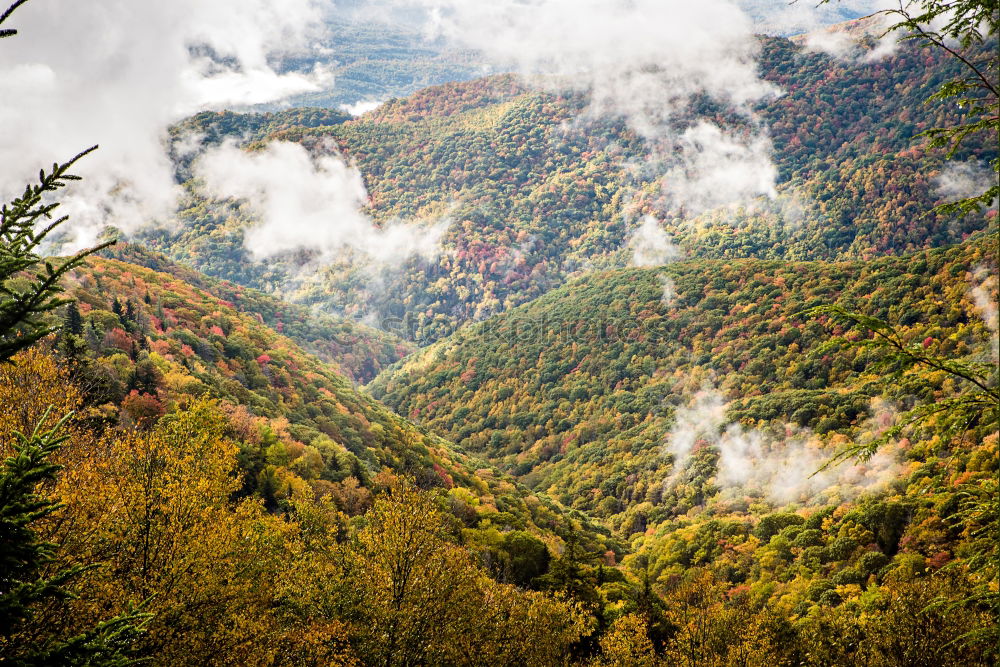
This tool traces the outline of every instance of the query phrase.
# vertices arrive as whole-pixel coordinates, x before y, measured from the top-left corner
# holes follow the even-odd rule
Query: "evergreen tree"
[[[54,164],[50,173],[40,172],[38,185],[29,185],[21,196],[0,208],[0,361],[6,361],[19,351],[28,347],[59,328],[43,320],[41,316],[67,303],[66,299],[61,297],[60,281],[65,274],[78,265],[89,255],[112,242],[76,254],[59,262],[45,260],[37,254],[40,245],[52,231],[67,220],[65,216],[48,223],[59,203],[44,203],[44,195],[65,186],[66,182],[78,179],[68,171],[79,159],[93,150],[92,147],[62,165]]]
[[[55,561],[56,546],[40,539],[34,526],[58,509],[58,505],[38,492],[41,483],[54,479],[59,467],[49,459],[68,437],[58,434],[65,422],[65,418],[50,430],[42,433],[37,429],[29,436],[17,433],[12,455],[4,461],[0,470],[0,657],[0,664],[17,665],[128,665],[137,662],[129,656],[130,645],[141,631],[147,615],[135,610],[103,622],[86,632],[70,638],[50,638],[40,642],[23,632],[32,619],[39,604],[54,600],[72,598],[65,585],[89,566],[62,567],[49,575],[48,569]]]
[[[70,302],[68,306],[64,326],[66,331],[71,334],[79,336],[83,334],[83,321],[78,307],[75,302]]]
[[[40,492],[42,483],[53,480],[60,467],[49,460],[68,437],[59,433],[68,416],[47,432],[36,426],[30,437],[16,432],[12,452],[0,469],[0,665],[34,666],[65,665],[120,666],[137,662],[130,655],[135,638],[140,634],[147,615],[133,610],[100,623],[78,635],[66,637],[57,632],[36,633],[31,626],[41,606],[74,597],[65,585],[93,564],[59,568],[55,564],[56,546],[39,538],[36,525],[60,507]],[[54,164],[50,172],[40,171],[38,185],[28,185],[22,195],[0,208],[0,363],[9,361],[13,356],[58,329],[42,317],[66,303],[60,283],[64,275],[101,247],[85,250],[59,262],[45,260],[37,253],[44,240],[68,218],[52,218],[59,202],[47,202],[44,196],[79,178],[68,171],[80,158],[94,150],[94,146],[62,164]],[[69,311],[70,339],[76,338],[73,328],[83,329],[78,310]],[[18,0],[0,15],[0,26],[26,1]],[[16,34],[16,30],[0,28],[0,39]],[[48,412],[38,423],[46,423]]]

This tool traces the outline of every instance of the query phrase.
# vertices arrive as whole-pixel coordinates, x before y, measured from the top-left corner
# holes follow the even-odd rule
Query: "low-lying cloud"
[[[664,176],[662,182],[663,189],[673,209],[696,215],[711,209],[749,202],[761,195],[773,200],[777,195],[776,188],[777,170],[770,158],[772,147],[769,138],[763,132],[751,137],[743,137],[725,132],[714,124],[702,121],[684,131],[680,136],[678,143],[681,153],[687,157],[684,162],[671,168]]]
[[[41,166],[66,159],[95,143],[102,147],[76,169],[85,178],[62,196],[82,244],[89,241],[107,223],[128,231],[173,215],[178,194],[173,178],[173,167],[164,149],[166,127],[192,113],[210,107],[234,107],[280,99],[292,94],[315,90],[328,79],[324,71],[282,72],[272,63],[280,55],[303,49],[321,33],[323,11],[319,0],[172,0],[168,2],[137,2],[133,0],[46,0],[27,3],[13,14],[9,22],[20,34],[0,43],[0,117],[5,139],[0,145],[0,162],[6,166],[0,178],[0,192],[7,196],[19,191]]]
[[[874,491],[893,479],[897,465],[891,452],[881,451],[867,462],[843,461],[833,465],[826,465],[834,453],[809,429],[786,427],[784,434],[776,434],[728,422],[726,415],[728,405],[717,389],[705,388],[694,397],[690,404],[677,410],[674,425],[666,439],[664,451],[673,457],[673,473],[664,483],[669,487],[677,482],[698,446],[713,447],[718,453],[716,483],[724,493],[742,493],[766,498],[776,504],[817,502],[826,491],[835,490],[840,498],[852,497],[867,491]],[[861,431],[881,432],[893,424],[895,414],[888,405],[873,404],[871,420]]]
[[[628,241],[628,246],[632,253],[631,265],[638,267],[660,266],[675,261],[680,258],[680,250],[674,245],[672,237],[663,228],[658,220],[650,215],[646,215],[643,219],[639,227],[635,229]]]
[[[991,356],[994,362],[1000,361],[1000,315],[997,304],[998,288],[998,278],[985,266],[980,265],[974,268],[971,278],[972,285],[970,293],[979,315],[985,324],[990,335],[989,341]]]
[[[756,58],[760,49],[752,19],[732,0],[707,0],[697,3],[675,0],[498,0],[486,3],[475,0],[385,0],[391,3],[422,7],[429,12],[428,33],[479,52],[498,65],[520,72],[527,80],[542,88],[583,93],[590,103],[583,117],[621,118],[644,141],[660,175],[667,173],[668,203],[691,211],[772,193],[776,174],[770,159],[770,144],[752,122],[743,134],[730,134],[706,121],[688,128],[694,102],[707,97],[733,113],[751,119],[754,104],[781,91],[759,76]]]
[[[272,142],[259,151],[247,152],[229,142],[208,150],[195,162],[194,173],[213,197],[222,199],[230,197],[244,200],[259,221],[244,231],[244,245],[256,260],[305,249],[319,260],[360,253],[367,260],[382,264],[397,262],[413,255],[431,258],[439,252],[441,235],[446,231],[447,222],[426,225],[397,222],[380,227],[362,210],[369,199],[360,171],[333,152],[314,157],[299,143]]]
[[[945,165],[941,172],[935,180],[936,194],[946,201],[955,201],[981,195],[996,183],[996,173],[980,162],[950,162]],[[996,207],[998,202],[994,201],[991,206]]]

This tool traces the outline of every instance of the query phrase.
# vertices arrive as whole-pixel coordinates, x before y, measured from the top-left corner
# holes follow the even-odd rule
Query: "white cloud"
[[[695,4],[684,0],[497,0],[487,3],[476,0],[386,0],[398,4],[414,5],[428,9],[430,34],[480,52],[501,67],[513,68],[539,87],[585,93],[590,101],[584,117],[621,117],[646,143],[654,163],[664,170],[674,168],[684,175],[685,187],[674,190],[675,200],[691,195],[696,199],[681,204],[697,208],[709,199],[727,204],[734,202],[726,197],[754,196],[773,190],[773,175],[766,137],[727,134],[717,127],[715,136],[708,138],[707,121],[681,135],[694,100],[705,96],[749,118],[754,104],[780,91],[759,76],[756,58],[760,47],[750,18],[732,0],[704,0]],[[701,150],[719,149],[724,142],[724,157],[736,159],[726,166],[702,157]],[[712,182],[724,184],[725,189],[709,198],[705,195]]]
[[[376,109],[384,103],[382,101],[360,100],[352,104],[344,104],[340,106],[340,108],[353,116],[357,117]]]
[[[661,304],[666,307],[671,307],[677,298],[676,285],[672,278],[666,274],[659,274],[658,278],[661,288]]]
[[[706,0],[696,5],[678,0],[501,0],[485,3],[469,0],[412,0],[434,10],[434,31],[484,53],[499,62],[516,64],[523,73],[563,76],[576,88],[592,91],[594,104],[633,119],[638,126],[686,106],[692,96],[703,92],[735,106],[744,106],[768,94],[772,88],[757,76],[755,58],[758,48],[749,18],[729,0]]]
[[[665,452],[673,456],[673,473],[669,481],[675,480],[687,465],[699,441],[710,442],[716,438],[721,427],[725,424],[727,404],[721,394],[710,387],[706,387],[696,394],[689,405],[678,408],[675,414],[674,425],[666,439]]]
[[[664,230],[657,219],[648,215],[643,218],[642,223],[633,233],[628,242],[628,246],[632,252],[631,264],[636,267],[659,266],[679,259],[680,251],[673,243],[671,236]]]
[[[67,213],[74,214],[80,242],[86,242],[103,224],[114,224],[128,231],[172,214],[176,199],[172,166],[163,149],[166,126],[205,107],[251,104],[317,88],[325,73],[279,73],[271,64],[272,57],[304,47],[318,30],[322,14],[317,0],[172,0],[168,2],[138,2],[134,0],[44,0],[25,4],[8,21],[20,34],[0,42],[0,119],[6,139],[0,144],[0,160],[6,167],[0,178],[0,192],[7,196],[21,189],[40,166],[66,159],[94,143],[102,146],[76,169],[86,179],[63,194]]]
[[[738,4],[745,10],[752,19],[758,31],[766,34],[783,35],[799,35],[849,20],[865,17],[886,9],[898,8],[898,2],[894,0],[838,0],[820,5],[819,0],[795,0],[780,2],[773,0],[737,0]]]
[[[1000,316],[997,305],[998,283],[997,277],[991,274],[990,270],[984,266],[976,266],[972,275],[972,287],[970,292],[976,307],[990,334],[990,350],[994,362],[1000,361]]]
[[[850,29],[846,29],[842,26],[817,28],[805,34],[802,43],[807,51],[824,53],[839,60],[851,62],[877,62],[895,53],[899,47],[898,35],[893,32],[886,32],[898,21],[885,14],[876,14],[857,23]],[[868,46],[863,42],[863,38],[873,39],[875,44]]]
[[[299,143],[273,142],[257,152],[245,152],[229,142],[208,150],[194,165],[195,175],[203,180],[208,191],[217,198],[235,197],[246,201],[259,219],[258,223],[245,231],[244,244],[256,260],[302,249],[313,251],[326,260],[352,251],[380,264],[396,262],[413,255],[432,257],[439,253],[440,240],[446,228],[446,222],[430,225],[406,224],[399,222],[379,227],[362,211],[368,197],[360,172],[336,154],[326,154],[314,158]]]
[[[979,162],[950,162],[945,165],[935,182],[937,195],[946,201],[954,201],[980,195],[996,183],[996,173]],[[992,206],[996,206],[995,200]]]
[[[695,215],[710,209],[749,202],[758,196],[776,197],[775,185],[777,170],[770,158],[771,142],[765,134],[748,139],[728,134],[715,125],[707,122],[700,122],[681,134],[678,144],[685,159],[683,163],[672,167],[665,175],[662,181],[663,190],[673,207]]]
[[[665,483],[668,487],[677,482],[698,443],[718,451],[716,482],[725,494],[739,492],[766,498],[776,504],[819,502],[825,493],[832,492],[843,498],[878,489],[894,477],[897,467],[892,451],[882,450],[866,463],[846,461],[824,468],[834,453],[810,430],[787,426],[784,434],[775,434],[727,422],[726,415],[728,405],[718,391],[709,387],[702,390],[693,398],[689,406],[678,409],[673,427],[666,440],[665,451],[674,457],[673,471]],[[873,403],[871,419],[859,430],[877,434],[883,432],[895,422],[895,411],[881,403]]]

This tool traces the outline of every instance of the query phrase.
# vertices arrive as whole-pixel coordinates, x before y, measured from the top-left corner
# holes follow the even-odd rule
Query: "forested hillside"
[[[942,401],[963,389],[946,373],[912,370],[888,386],[882,381],[878,351],[831,341],[832,334],[856,340],[872,334],[804,314],[807,309],[830,303],[897,323],[904,341],[944,357],[990,362],[997,346],[968,290],[978,266],[996,265],[995,245],[984,241],[867,262],[794,262],[751,260],[698,260],[659,268],[594,272],[517,309],[465,328],[382,373],[369,389],[390,407],[512,472],[530,486],[601,519],[632,547],[623,565],[668,598],[680,577],[689,582],[692,569],[704,573],[687,593],[710,607],[743,594],[802,628],[819,619],[849,633],[902,632],[897,619],[886,622],[894,629],[843,623],[844,618],[920,605],[937,596],[955,601],[988,581],[947,566],[983,547],[983,525],[961,510],[968,499],[995,492],[997,433],[968,423],[956,439],[947,438],[945,420],[919,429],[866,463],[847,462],[825,467],[834,455],[849,444],[872,441],[898,422],[903,409]],[[978,625],[987,620],[945,615],[934,622]],[[860,655],[843,644],[835,664],[849,664]],[[915,575],[940,570],[942,576],[922,582]]]
[[[368,382],[384,367],[406,356],[414,350],[414,346],[389,332],[371,327],[349,319],[328,315],[301,305],[282,301],[269,294],[223,280],[212,278],[171,260],[163,255],[137,245],[120,243],[103,252],[103,255],[170,275],[182,282],[210,293],[224,301],[235,310],[251,316],[269,327],[293,340],[308,351],[336,368],[340,374],[360,383]]]
[[[617,522],[636,504],[656,500],[651,510],[661,516],[683,514],[691,508],[691,498],[664,498],[663,481],[671,476],[670,460],[661,446],[688,401],[707,385],[717,389],[730,404],[729,419],[752,425],[809,428],[824,440],[862,439],[874,398],[895,402],[933,399],[948,387],[903,385],[885,394],[866,371],[871,354],[857,347],[830,347],[832,327],[803,313],[809,308],[830,303],[901,323],[907,339],[955,356],[985,355],[991,340],[967,290],[975,267],[995,261],[988,243],[974,243],[895,259],[840,263],[745,260],[705,260],[677,263],[658,269],[634,269],[592,273],[510,312],[467,327],[384,372],[368,387],[373,395],[392,408],[471,451],[482,453],[529,483],[577,507]],[[622,526],[626,537],[634,525],[630,517]]]
[[[922,1],[792,38],[754,35],[761,25],[813,26],[866,13],[870,0],[778,6],[755,0],[593,0],[316,0],[153,3],[16,1],[0,4],[0,109],[11,143],[0,185],[0,667],[256,666],[503,667],[990,667],[1000,662],[1000,218],[1000,57],[996,3]],[[91,131],[100,145],[36,167]]]
[[[67,330],[55,345],[65,355],[72,380],[85,389],[93,418],[112,424],[150,427],[162,417],[206,396],[219,400],[242,444],[239,457],[244,493],[260,497],[268,508],[309,497],[364,497],[382,470],[416,479],[422,487],[456,489],[456,508],[468,500],[465,519],[475,529],[484,511],[483,520],[512,521],[520,528],[554,530],[563,522],[556,506],[527,496],[508,481],[485,468],[478,477],[476,461],[453,449],[449,443],[416,427],[359,392],[330,365],[316,359],[251,315],[236,311],[225,290],[208,292],[167,274],[118,261],[93,259],[86,270],[78,270],[69,289],[76,301],[67,314]],[[243,296],[243,288],[230,288],[237,299]]]
[[[527,90],[512,77],[497,77],[427,89],[405,99],[392,101],[358,120],[312,127],[312,123],[247,134],[252,149],[270,141],[298,141],[319,154],[330,151],[330,140],[360,168],[370,194],[370,211],[377,220],[449,220],[442,254],[434,260],[411,259],[405,267],[383,267],[375,285],[365,269],[346,263],[327,267],[318,280],[294,280],[301,255],[256,263],[242,247],[244,228],[254,222],[245,210],[221,207],[194,195],[184,209],[185,227],[179,233],[146,240],[155,247],[210,274],[318,304],[350,316],[399,321],[399,334],[424,344],[454,330],[456,326],[531,300],[590,267],[626,266],[630,257],[625,245],[643,213],[661,215],[655,175],[636,175],[629,164],[644,157],[641,142],[620,124],[597,118],[582,123],[583,100]],[[955,219],[925,212],[951,195],[943,183],[944,151],[921,149],[916,135],[927,128],[955,124],[962,110],[942,102],[923,104],[924,97],[961,66],[938,51],[903,45],[896,54],[874,62],[838,61],[826,55],[806,52],[788,39],[764,38],[760,64],[762,75],[785,92],[756,110],[770,137],[779,178],[777,198],[747,209],[709,211],[696,218],[669,217],[662,223],[685,255],[703,257],[814,259],[872,258],[960,241],[988,225],[982,214]],[[243,133],[247,122],[230,114],[198,116],[183,127],[212,137]],[[996,147],[968,140],[955,159],[974,165],[994,155]],[[740,118],[724,118],[707,101],[696,113],[739,128]]]

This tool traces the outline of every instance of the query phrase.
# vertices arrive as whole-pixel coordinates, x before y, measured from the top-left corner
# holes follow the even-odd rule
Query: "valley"
[[[450,33],[488,10],[461,3],[346,3],[339,9],[307,0],[283,8],[315,23],[295,49],[236,49],[234,33],[191,28],[176,53],[182,77],[246,76],[261,87],[330,68],[336,78],[260,104],[205,104],[162,125],[154,158],[168,176],[170,214],[147,219],[134,198],[155,179],[139,172],[88,192],[87,152],[43,172],[2,209],[0,261],[0,665],[385,665],[978,666],[997,661],[998,419],[998,163],[995,6],[942,46],[922,32],[889,46],[857,2],[800,13],[720,0],[711,40],[732,39],[712,76],[754,85],[744,99],[713,82],[684,87],[702,65],[686,53],[676,74],[668,65],[685,44],[655,46],[657,62],[619,71],[642,46],[608,44],[595,32],[595,60],[552,72],[527,71],[467,44]],[[489,8],[498,33],[517,32],[527,11],[542,25],[566,6],[547,0]],[[616,25],[655,10],[645,2],[610,7],[599,1],[586,9]],[[559,61],[570,29],[554,32],[532,65]],[[8,79],[28,91],[41,69],[17,66]],[[250,27],[278,20],[256,4],[241,15]],[[677,21],[699,34],[704,18],[677,6]]]

